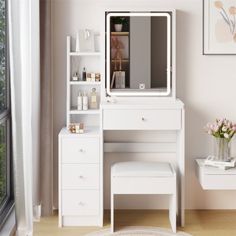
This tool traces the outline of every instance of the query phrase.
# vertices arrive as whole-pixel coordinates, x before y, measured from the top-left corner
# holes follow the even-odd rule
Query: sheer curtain
[[[15,188],[15,200],[17,231],[17,235],[22,236],[32,235],[33,227],[33,204],[38,204],[38,198],[37,183],[39,182],[38,175],[39,143],[39,103],[40,99],[39,54],[39,0],[10,0],[8,8],[9,10],[9,30],[10,52],[11,92],[12,113],[13,141],[14,174]],[[31,187],[36,185],[36,188]]]

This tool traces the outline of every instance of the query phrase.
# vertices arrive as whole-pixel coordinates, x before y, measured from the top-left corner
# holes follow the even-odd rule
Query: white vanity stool
[[[176,175],[175,170],[170,163],[152,162],[138,162],[134,161],[132,162],[123,162],[115,163],[111,168],[111,232],[114,232],[114,196],[117,194],[166,194],[170,195],[169,200],[169,217],[171,225],[173,232],[176,232],[176,215],[177,211],[176,186]]]

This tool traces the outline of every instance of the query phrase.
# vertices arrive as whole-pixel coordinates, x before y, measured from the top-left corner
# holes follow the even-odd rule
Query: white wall
[[[93,0],[54,0],[53,3],[53,46],[54,94],[54,159],[55,163],[54,174],[55,183],[54,186],[54,200],[57,206],[57,136],[61,127],[65,125],[66,111],[66,35],[75,35],[77,28],[90,28],[99,29],[103,27],[100,24],[99,18],[103,8],[107,6],[113,6],[121,9],[134,7],[141,10],[143,6],[148,7],[153,10],[160,8],[165,9],[174,8],[178,10],[177,15],[177,96],[182,99],[186,106],[186,198],[187,208],[236,208],[236,191],[203,191],[200,186],[195,176],[194,169],[194,159],[197,157],[205,156],[211,151],[211,138],[204,133],[203,127],[207,122],[212,120],[216,117],[226,117],[236,121],[236,107],[234,104],[236,97],[235,89],[236,85],[236,56],[202,56],[202,0],[120,0],[116,1],[112,0],[103,1]]]

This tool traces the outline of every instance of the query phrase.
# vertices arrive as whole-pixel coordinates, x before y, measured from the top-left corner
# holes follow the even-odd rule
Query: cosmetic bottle
[[[88,110],[88,97],[85,92],[82,99],[83,103],[83,110]]]
[[[83,106],[82,96],[80,92],[79,93],[77,99],[77,108],[78,110],[82,110]]]
[[[86,81],[86,68],[84,66],[82,74],[82,80],[85,81]]]
[[[92,91],[90,95],[90,108],[93,109],[97,109],[98,107],[97,97],[96,88],[92,88]]]

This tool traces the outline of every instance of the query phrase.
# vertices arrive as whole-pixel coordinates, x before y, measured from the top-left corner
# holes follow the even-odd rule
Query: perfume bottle
[[[79,76],[77,72],[75,72],[72,77],[72,81],[78,81],[79,80]]]
[[[90,95],[90,108],[93,109],[97,109],[98,108],[98,104],[97,99],[98,101],[97,97],[96,88],[92,88],[92,91]]]

